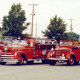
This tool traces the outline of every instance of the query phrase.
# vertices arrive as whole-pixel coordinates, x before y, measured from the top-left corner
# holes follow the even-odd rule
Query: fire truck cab
[[[65,40],[61,40],[59,43],[59,46],[56,48],[52,50],[48,53],[47,58],[49,62],[50,65],[55,65],[56,63],[57,62],[61,62],[59,63],[63,62],[61,63],[66,62],[67,62],[67,64],[72,66],[73,65],[78,64],[80,60],[80,42],[69,41]]]
[[[54,40],[45,39],[37,38],[38,39],[31,38],[31,39],[27,36],[25,40],[20,40],[10,37],[9,39],[4,37],[5,38],[1,38],[0,49],[0,64],[2,65],[6,65],[4,64],[8,63],[12,62],[10,63],[14,62],[12,63],[16,62],[18,64],[24,64],[26,62],[29,64],[33,63],[35,59],[36,60],[42,60],[42,63],[45,63],[47,58],[47,53],[52,49],[50,48],[55,48],[56,46],[56,41]],[[8,41],[5,41],[6,40]]]

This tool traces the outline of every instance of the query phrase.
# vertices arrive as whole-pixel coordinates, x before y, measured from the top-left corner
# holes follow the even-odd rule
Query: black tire
[[[76,63],[76,62],[75,58],[71,56],[69,60],[67,62],[68,65],[71,66],[75,65]]]
[[[22,56],[19,57],[19,62],[16,63],[19,65],[24,64],[24,57]]]
[[[50,60],[49,63],[49,65],[55,65],[56,63],[56,61],[54,61]]]
[[[0,64],[3,65],[7,64],[5,63],[7,62],[1,62]]]

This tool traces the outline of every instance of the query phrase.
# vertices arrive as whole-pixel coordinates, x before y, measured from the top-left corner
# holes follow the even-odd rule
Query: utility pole
[[[36,23],[36,39],[37,37],[37,21]]]
[[[79,43],[80,41],[80,35],[79,37]]]
[[[73,31],[72,21],[75,19],[69,19],[71,23],[70,27],[71,37],[71,41],[72,39],[72,29]]]
[[[35,16],[34,11],[34,6],[37,6],[39,4],[33,4],[35,3],[31,4],[28,4],[32,6],[32,15],[31,13],[32,17],[32,23],[31,34],[32,38],[33,36],[33,26],[34,22],[33,24],[34,20],[33,22],[34,18],[34,14]]]

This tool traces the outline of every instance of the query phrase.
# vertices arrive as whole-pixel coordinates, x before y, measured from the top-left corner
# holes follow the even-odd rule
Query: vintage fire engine
[[[67,62],[68,65],[74,65],[79,63],[80,59],[80,42],[66,41],[67,40],[63,40],[65,41],[61,40],[58,47],[54,49],[53,49],[48,53],[47,58],[49,62],[50,65],[55,65],[56,63],[57,62],[61,62],[59,63],[63,62]]]
[[[9,37],[2,37],[0,41],[0,64],[3,65],[4,65],[9,62],[9,63],[12,62],[16,62],[18,64],[24,64],[24,62],[30,63],[29,64],[34,62],[34,60],[42,60],[42,63],[45,63],[46,62],[47,54],[51,49],[51,48],[55,48],[56,44],[55,40],[43,39],[37,38],[39,39],[32,39],[34,38],[31,39],[27,36],[25,40],[17,40],[17,39],[13,37],[7,38]]]

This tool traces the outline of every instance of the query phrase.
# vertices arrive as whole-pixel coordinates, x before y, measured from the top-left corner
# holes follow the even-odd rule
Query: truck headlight
[[[8,49],[6,46],[4,49],[5,53]]]
[[[64,57],[64,54],[62,54],[62,57]]]
[[[54,55],[52,54],[51,52],[50,56]]]
[[[14,56],[17,56],[17,53],[15,53]]]
[[[56,52],[51,52],[50,54],[51,58],[55,53]]]

